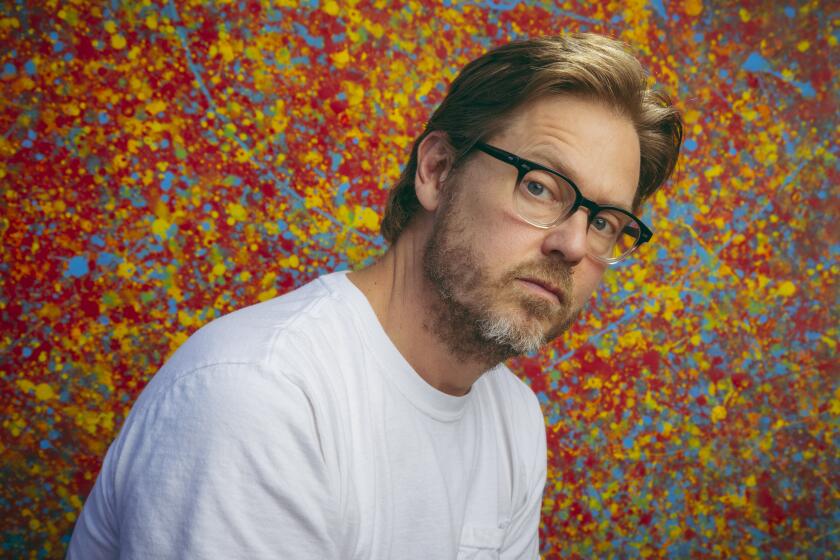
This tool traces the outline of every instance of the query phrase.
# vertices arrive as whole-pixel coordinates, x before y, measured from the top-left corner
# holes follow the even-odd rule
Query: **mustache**
[[[503,283],[508,283],[517,278],[528,278],[536,280],[553,288],[561,293],[568,302],[571,295],[572,281],[572,270],[570,266],[564,262],[557,260],[543,260],[520,264],[514,269],[506,273],[502,279]]]

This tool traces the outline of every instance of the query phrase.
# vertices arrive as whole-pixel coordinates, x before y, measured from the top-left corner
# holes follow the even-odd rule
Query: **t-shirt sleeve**
[[[336,489],[331,485],[311,394],[282,375],[251,364],[218,364],[198,369],[173,380],[135,408],[108,456],[94,491],[107,496],[119,539],[119,559],[184,558],[337,558],[335,538],[337,521]],[[69,557],[91,558],[84,546],[94,550],[98,521],[105,518],[101,499],[91,496],[78,523],[84,523],[83,535],[74,535]]]
[[[527,388],[529,405],[526,416],[528,418],[527,427],[520,436],[531,445],[522,446],[528,450],[525,459],[523,492],[518,492],[519,498],[515,504],[512,517],[500,555],[500,559],[539,559],[539,529],[542,507],[542,503],[547,471],[547,455],[544,417],[536,397]]]

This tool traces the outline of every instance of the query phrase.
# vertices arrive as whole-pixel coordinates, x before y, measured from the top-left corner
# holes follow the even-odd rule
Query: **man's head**
[[[425,278],[438,297],[432,302],[434,323],[430,325],[454,353],[495,362],[515,354],[532,351],[568,328],[595,288],[614,253],[602,253],[599,235],[633,230],[640,238],[645,227],[631,215],[664,181],[674,168],[681,138],[681,120],[663,97],[647,90],[645,74],[637,62],[614,41],[589,35],[514,43],[491,52],[468,65],[452,85],[450,92],[413,148],[411,161],[390,199],[383,227],[384,236],[395,243],[405,227],[415,221],[424,235],[422,260]],[[558,213],[563,196],[570,213]]]
[[[381,231],[387,241],[394,243],[419,208],[414,186],[419,145],[431,132],[440,131],[448,136],[453,162],[458,162],[473,149],[477,141],[488,138],[503,128],[516,110],[541,97],[570,94],[599,101],[625,115],[632,121],[639,138],[640,150],[640,171],[638,189],[634,198],[635,209],[665,182],[675,167],[682,138],[682,121],[676,109],[672,107],[666,95],[651,90],[648,85],[647,74],[636,59],[626,51],[622,43],[595,34],[576,34],[509,43],[490,51],[467,65],[451,85],[447,96],[431,117],[424,131],[414,143],[409,161],[389,197]]]

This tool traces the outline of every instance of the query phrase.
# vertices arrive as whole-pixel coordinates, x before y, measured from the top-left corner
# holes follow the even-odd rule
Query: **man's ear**
[[[434,212],[438,207],[443,195],[443,183],[451,171],[453,163],[453,151],[446,133],[442,131],[433,131],[424,138],[418,147],[417,158],[417,165],[414,184],[417,197],[422,207],[430,212]]]

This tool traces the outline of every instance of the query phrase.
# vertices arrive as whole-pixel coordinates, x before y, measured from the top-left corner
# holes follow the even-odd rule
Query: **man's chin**
[[[532,324],[522,324],[509,317],[497,316],[483,318],[479,325],[482,338],[486,340],[488,344],[496,346],[498,353],[511,356],[535,352],[544,344],[545,338],[542,327]]]
[[[574,322],[576,318],[576,314],[564,313],[561,317],[555,312],[551,318],[537,318],[530,316],[516,327],[520,334],[517,339],[523,342],[516,347],[519,354],[523,354],[534,353],[552,342],[568,330]]]
[[[480,336],[490,344],[498,345],[500,352],[510,356],[534,353],[565,331],[570,323],[567,318],[568,313],[554,304],[547,304],[544,298],[525,297],[481,316],[479,323]]]

